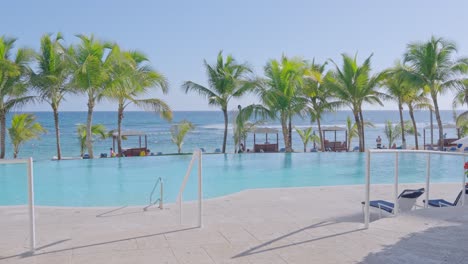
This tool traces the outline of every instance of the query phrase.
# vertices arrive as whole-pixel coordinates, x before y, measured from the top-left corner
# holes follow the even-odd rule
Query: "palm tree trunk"
[[[415,147],[417,151],[418,149],[418,135],[416,123],[414,115],[414,111],[412,105],[408,105],[410,118],[411,118],[415,134],[414,136],[415,138]]]
[[[122,146],[121,129],[122,121],[124,116],[123,115],[123,110],[124,112],[123,106],[124,105],[119,103],[118,110],[118,119],[117,136],[117,143],[118,153],[121,158],[122,154]]]
[[[324,151],[324,141],[322,133],[320,118],[317,118],[317,122],[319,135],[321,147],[321,151]]]
[[[0,111],[0,142],[1,148],[0,155],[0,159],[4,159],[5,157],[5,151],[6,145],[5,147],[6,139],[6,114],[4,111]]]
[[[366,151],[365,150],[365,138],[364,121],[362,111],[363,110],[359,110],[359,115],[361,126],[361,136],[362,148],[362,152]]]
[[[282,113],[281,116],[281,123],[283,136],[284,140],[285,148],[286,152],[291,152],[291,150],[289,142],[289,137],[288,128],[287,121],[288,123],[288,118],[286,114]]]
[[[354,111],[355,122],[357,126],[358,131],[359,147],[359,151],[362,152],[364,151],[362,141],[362,127],[361,129],[362,124],[359,117],[359,113],[358,111]]]
[[[15,160],[18,156],[19,151],[18,147],[14,147],[13,159],[14,158]]]
[[[434,109],[438,126],[439,136],[439,140],[438,144],[439,146],[439,150],[443,150],[444,140],[443,136],[443,132],[442,121],[440,116],[437,98],[437,94],[434,92],[431,93],[431,94],[434,106]]]
[[[56,107],[52,107],[53,109],[54,120],[56,139],[57,158],[59,160],[61,160],[61,154],[60,137],[59,118],[58,108]]]
[[[228,115],[227,110],[228,109],[224,108],[222,110],[224,117],[224,133],[223,140],[222,153],[225,153],[226,149],[227,136],[228,128]]]
[[[95,101],[91,94],[90,96],[89,94],[88,104],[88,108],[86,134],[86,143],[88,151],[89,158],[94,158],[93,151],[92,132],[92,125],[93,111],[95,103]]]
[[[288,135],[289,147],[292,153],[292,118],[293,117],[289,116],[288,127]]]
[[[402,142],[403,149],[406,149],[406,143],[405,132],[403,116],[403,106],[400,100],[399,100],[398,104],[400,119],[401,128]],[[389,145],[389,149],[391,146],[392,145]]]

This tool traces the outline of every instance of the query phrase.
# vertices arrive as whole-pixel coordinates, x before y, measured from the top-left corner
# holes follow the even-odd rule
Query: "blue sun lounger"
[[[459,205],[462,196],[462,192],[461,190],[453,203],[447,201],[443,199],[433,199],[429,200],[428,204],[433,207],[451,207]],[[465,190],[465,194],[468,194],[468,190],[466,187]]]
[[[398,201],[399,211],[402,212],[409,211],[413,208],[415,204],[417,199],[424,193],[425,189],[421,188],[416,190],[408,189],[403,190],[398,197]],[[395,207],[394,203],[382,200],[373,200],[368,204],[372,207],[379,209],[379,217],[381,217],[381,212],[382,210],[389,213],[394,213],[394,207]],[[362,202],[363,207],[365,204],[365,202]]]

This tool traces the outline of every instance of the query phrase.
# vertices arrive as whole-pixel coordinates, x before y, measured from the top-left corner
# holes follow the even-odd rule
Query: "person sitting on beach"
[[[142,150],[139,155],[140,156],[146,156],[146,151],[144,150]]]
[[[382,140],[380,136],[378,136],[376,140],[377,149],[381,149],[382,147]]]
[[[391,148],[394,149],[396,149],[397,148],[396,143],[394,143]]]
[[[113,151],[113,148],[110,148],[110,157],[116,157],[116,153]]]
[[[243,143],[240,143],[240,147],[238,152],[241,153],[245,152],[245,147]]]

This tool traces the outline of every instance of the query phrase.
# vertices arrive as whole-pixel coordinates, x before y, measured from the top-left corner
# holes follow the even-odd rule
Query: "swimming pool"
[[[39,161],[34,163],[35,183],[35,199],[37,205],[58,206],[108,206],[147,205],[150,193],[157,178],[162,177],[164,181],[165,202],[174,202],[191,157],[187,156],[166,156],[60,161]],[[203,155],[203,170],[204,198],[218,197],[247,189],[262,188],[345,185],[363,184],[365,172],[365,155],[361,153],[297,153],[287,154],[283,153],[273,154],[261,153],[263,154],[249,154]],[[27,203],[27,183],[25,165],[0,165],[0,205],[15,205]],[[432,182],[459,182],[463,161],[461,157],[433,155],[431,162],[432,166],[431,170]],[[426,156],[410,153],[401,153],[399,162],[401,183],[410,183],[425,182]],[[392,183],[394,175],[394,155],[380,154],[372,156],[372,183]],[[196,169],[194,169],[184,194],[184,200],[196,200],[197,183]]]

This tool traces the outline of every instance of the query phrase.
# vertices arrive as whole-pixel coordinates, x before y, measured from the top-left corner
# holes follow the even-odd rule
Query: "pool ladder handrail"
[[[163,191],[164,183],[162,177],[159,177],[154,186],[151,192],[149,199],[149,205],[144,208],[144,211],[147,211],[149,208],[150,207],[158,203],[159,201],[159,205],[158,207],[159,209],[163,209]],[[160,197],[153,202],[153,196],[155,191],[159,184],[160,188]]]

